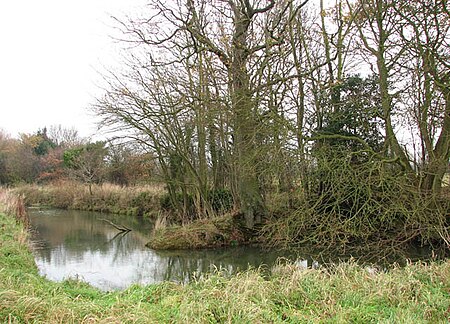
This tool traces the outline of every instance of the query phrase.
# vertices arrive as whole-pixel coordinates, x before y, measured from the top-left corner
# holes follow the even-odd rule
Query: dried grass
[[[83,184],[71,181],[62,181],[43,186],[35,185],[23,185],[14,189],[14,192],[25,197],[25,201],[26,205],[43,205],[65,209],[91,210],[95,211],[115,213],[119,214],[155,216],[159,210],[161,197],[165,194],[165,190],[163,186],[159,184],[129,187],[123,187],[116,185],[107,183],[99,185],[92,185],[90,190],[88,185]]]
[[[0,219],[5,228],[0,233],[0,322],[11,323],[281,323],[326,322],[341,323],[356,322],[447,323],[450,313],[450,301],[448,294],[450,287],[450,261],[427,264],[423,263],[409,264],[405,267],[373,273],[353,262],[349,262],[315,270],[302,268],[292,264],[280,264],[269,279],[257,268],[231,276],[223,271],[205,275],[186,286],[167,282],[143,287],[133,286],[125,291],[103,293],[83,283],[73,280],[60,283],[52,283],[39,276],[27,247],[14,240],[21,228],[13,219],[0,213]],[[16,257],[9,258],[10,253]]]
[[[25,200],[24,195],[18,195],[13,193],[10,189],[0,188],[0,211],[1,211],[9,215],[13,216],[19,221],[27,228],[30,223],[28,214],[25,205]]]
[[[153,249],[160,250],[188,249],[209,248],[238,245],[246,243],[246,238],[239,225],[231,214],[209,219],[200,219],[183,226],[167,226],[167,218],[162,216],[160,223],[156,225],[153,233],[147,246]]]

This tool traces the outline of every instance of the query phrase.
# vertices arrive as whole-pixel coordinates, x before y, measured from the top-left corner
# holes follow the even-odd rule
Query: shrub
[[[261,239],[272,245],[300,245],[306,242],[323,246],[344,246],[367,247],[377,244],[405,245],[409,243],[432,244],[441,239],[442,230],[450,226],[447,215],[450,210],[450,203],[437,197],[424,195],[417,189],[417,185],[406,176],[399,167],[388,161],[365,157],[365,163],[360,156],[355,164],[354,152],[343,152],[339,155],[329,156],[318,161],[313,172],[309,172],[307,191],[301,198],[298,208],[289,210],[268,222],[261,232]]]

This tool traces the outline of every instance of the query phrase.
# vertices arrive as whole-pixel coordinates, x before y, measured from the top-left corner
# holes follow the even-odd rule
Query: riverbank
[[[328,269],[305,270],[291,264],[278,266],[268,280],[257,270],[247,271],[231,277],[223,273],[216,273],[199,279],[187,285],[181,285],[168,282],[144,287],[133,286],[124,291],[102,292],[76,280],[54,283],[40,277],[29,249],[26,230],[12,217],[0,212],[0,322],[67,323],[136,323],[167,322],[184,323],[231,322],[235,323],[250,322],[349,322],[353,321],[370,322],[388,321],[392,322],[443,323],[449,320],[450,312],[450,261],[411,264],[403,268],[395,268],[387,272],[375,273],[350,262],[337,265]]]
[[[231,213],[214,218],[202,220],[197,220],[183,226],[171,225],[173,226],[160,226],[155,228],[149,241],[145,246],[157,250],[170,250],[191,249],[214,248],[218,248],[226,246],[235,246],[248,244],[252,238],[246,234],[243,228]]]
[[[340,207],[324,209],[319,200],[311,206],[309,201],[299,200],[297,208],[289,208],[280,203],[283,199],[275,195],[271,198],[270,210],[263,223],[251,230],[247,229],[242,215],[237,211],[228,210],[215,216],[202,217],[197,215],[183,221],[175,211],[169,208],[168,195],[163,185],[159,184],[131,187],[123,187],[107,184],[89,186],[81,183],[65,181],[60,183],[43,185],[22,185],[13,189],[16,194],[23,197],[27,206],[35,205],[66,209],[86,210],[145,217],[155,222],[155,229],[147,246],[155,249],[181,249],[210,248],[254,243],[273,248],[301,248],[306,244],[313,245],[322,249],[335,249],[358,254],[381,250],[390,254],[418,246],[428,246],[440,256],[448,256],[449,246],[449,216],[450,204],[448,198],[450,194],[446,189],[439,197],[426,198],[411,188],[396,196],[388,196],[381,205],[375,197],[364,205],[369,211],[359,210],[357,215],[351,217],[338,211]]]
[[[161,209],[160,203],[166,192],[162,185],[156,184],[152,185],[129,187],[123,187],[111,184],[91,185],[90,189],[88,185],[71,181],[62,181],[64,182],[43,185],[29,184],[17,186],[14,190],[15,194],[24,196],[26,205],[30,205],[49,206],[53,208],[94,211],[135,216],[142,216],[151,218],[155,218]]]

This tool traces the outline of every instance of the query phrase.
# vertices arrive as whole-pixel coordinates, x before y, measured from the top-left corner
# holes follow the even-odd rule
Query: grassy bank
[[[61,183],[49,184],[42,186],[33,184],[17,186],[14,190],[15,193],[24,196],[26,205],[38,205],[64,209],[87,210],[119,214],[148,216],[151,217],[156,215],[160,209],[160,201],[165,193],[164,188],[160,185],[154,185],[130,187],[123,187],[111,184],[93,185],[90,191],[88,185],[75,182],[66,181]]]
[[[203,220],[197,220],[183,226],[167,226],[163,224],[159,229],[156,225],[155,230],[148,243],[147,246],[153,249],[160,250],[195,249],[229,246],[235,246],[249,243],[249,238],[245,234],[242,227],[230,213],[219,217]]]
[[[428,264],[413,264],[384,273],[372,273],[353,263],[344,263],[327,270],[304,270],[292,265],[279,265],[269,280],[265,279],[258,270],[252,270],[230,277],[225,274],[217,273],[200,279],[188,285],[165,283],[143,287],[134,286],[124,291],[104,293],[85,284],[74,280],[58,283],[50,282],[39,276],[27,244],[27,231],[12,217],[0,212],[0,322],[24,323],[149,323],[156,322],[197,323],[220,322],[246,323],[285,322],[299,323],[304,322],[369,322],[446,323],[450,318],[450,261]]]

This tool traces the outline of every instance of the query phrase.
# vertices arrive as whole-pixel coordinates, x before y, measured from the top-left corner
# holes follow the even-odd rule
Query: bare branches
[[[233,197],[234,208],[240,211],[249,229],[266,216],[265,196],[272,191],[281,192],[293,200],[292,188],[300,182],[306,195],[313,195],[306,182],[316,171],[320,146],[338,142],[351,149],[347,157],[351,161],[348,171],[366,172],[358,163],[366,158],[379,163],[390,164],[385,168],[408,173],[411,179],[419,179],[412,167],[406,141],[400,137],[409,106],[424,126],[418,132],[427,143],[422,146],[432,153],[438,131],[443,126],[444,96],[439,87],[447,81],[445,54],[440,48],[449,29],[438,27],[422,31],[423,17],[407,15],[407,4],[375,0],[337,1],[335,7],[315,6],[312,1],[232,0],[215,1],[193,0],[166,3],[160,0],[153,2],[150,18],[132,21],[122,26],[127,36],[140,45],[130,51],[125,72],[111,74],[106,96],[99,101],[97,108],[105,123],[117,125],[155,153],[162,176],[170,193],[170,201],[183,221],[214,213],[208,198],[210,188],[229,190]],[[416,43],[412,21],[417,25],[421,43]],[[431,17],[426,26],[434,26],[439,21]],[[421,71],[411,75],[412,63]],[[375,76],[368,76],[370,65]],[[436,36],[440,41],[439,46],[434,46]],[[405,91],[415,94],[408,99]],[[332,145],[333,152],[340,150]],[[421,87],[429,87],[424,93]]]

